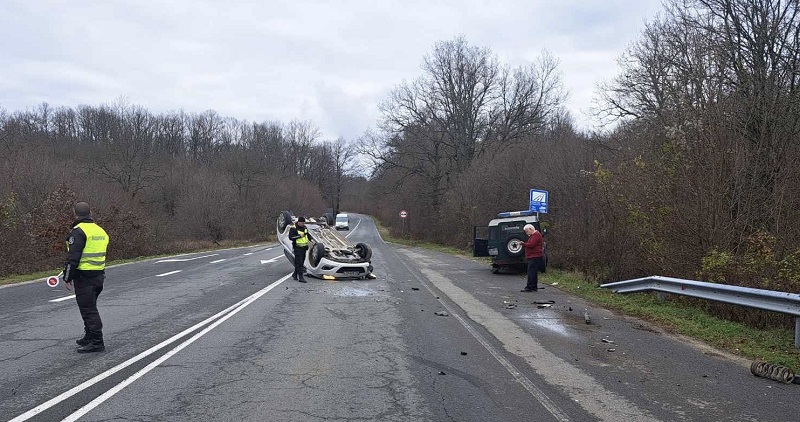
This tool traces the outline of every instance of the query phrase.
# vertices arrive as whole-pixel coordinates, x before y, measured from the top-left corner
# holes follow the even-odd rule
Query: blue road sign
[[[548,192],[543,190],[530,189],[530,211],[533,211],[541,213],[547,213],[548,203]]]

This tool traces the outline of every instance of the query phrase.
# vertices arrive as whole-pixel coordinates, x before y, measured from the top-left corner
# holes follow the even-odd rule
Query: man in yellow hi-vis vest
[[[305,283],[304,274],[304,266],[306,255],[308,248],[308,228],[305,227],[305,217],[299,217],[295,225],[291,226],[288,237],[292,241],[295,266],[295,270],[292,277],[302,283]]]
[[[74,286],[77,302],[84,325],[85,336],[75,342],[79,345],[78,353],[101,352],[105,350],[102,331],[102,322],[96,305],[98,296],[103,291],[104,274],[106,255],[109,238],[106,232],[92,220],[90,205],[85,202],[77,202],[74,208],[76,220],[72,225],[72,229],[67,240],[67,256],[64,272],[64,279],[67,289],[71,290]]]

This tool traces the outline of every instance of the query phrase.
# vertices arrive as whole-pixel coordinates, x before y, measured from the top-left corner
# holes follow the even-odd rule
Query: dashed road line
[[[62,420],[62,422],[74,422],[113,396],[126,387],[152,370],[206,334],[274,288],[290,277],[290,275],[286,275],[248,298],[237,307],[207,327],[140,370],[120,383],[116,385],[90,402]]]
[[[182,271],[183,270],[177,270],[173,271],[157,275],[155,276],[157,277],[161,277],[170,275],[178,273]]]
[[[69,296],[54,299],[48,301],[52,303],[56,302],[59,302],[74,298],[76,297],[75,295],[71,295]]]
[[[209,324],[222,317],[226,319],[266,293],[270,290],[291,276],[287,275],[259,291],[199,323],[179,333],[124,362],[98,375],[12,419],[8,422],[22,422],[27,420],[87,389],[133,364],[162,349],[174,342]],[[169,352],[173,354],[188,345],[188,341]],[[190,339],[192,342],[208,331],[204,330]]]
[[[211,264],[213,264],[221,262],[226,261],[226,259],[219,259],[214,261],[208,262]]]
[[[218,254],[209,254],[211,255],[206,255],[197,257],[189,258],[175,258],[156,261],[156,263],[175,262],[183,262],[195,260],[210,257],[220,255]]]

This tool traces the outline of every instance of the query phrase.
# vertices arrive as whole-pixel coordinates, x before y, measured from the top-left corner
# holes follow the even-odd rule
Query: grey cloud
[[[344,1],[339,2],[187,1],[35,1],[13,0],[4,2],[4,14],[0,15],[0,36],[4,41],[0,57],[0,107],[10,110],[30,108],[45,100],[55,106],[108,103],[122,96],[156,112],[181,109],[191,112],[215,109],[222,115],[257,121],[270,120],[313,119],[327,138],[354,137],[376,124],[378,104],[396,83],[419,76],[422,57],[430,52],[434,43],[463,34],[473,44],[488,47],[514,66],[531,61],[545,48],[561,60],[565,86],[572,94],[567,105],[579,121],[598,80],[611,77],[616,71],[615,59],[639,33],[643,23],[660,9],[660,1],[480,1],[436,1],[413,0],[402,2]]]

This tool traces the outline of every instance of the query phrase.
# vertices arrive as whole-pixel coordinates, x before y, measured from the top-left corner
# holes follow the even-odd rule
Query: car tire
[[[510,235],[507,239],[505,245],[504,244],[506,254],[510,257],[515,258],[524,256],[524,247],[523,245],[525,241],[521,235]]]
[[[311,249],[309,256],[309,264],[313,267],[317,267],[325,254],[325,249],[323,244],[317,241]]]
[[[283,232],[287,226],[291,225],[292,221],[291,217],[291,213],[287,211],[282,211],[279,215],[277,221],[277,229],[279,233]]]
[[[325,221],[323,223],[329,226],[334,226],[335,224],[335,222],[332,214],[328,213],[326,213],[322,216]]]
[[[372,256],[372,250],[370,246],[365,243],[361,242],[356,244],[355,249],[356,254],[364,261],[370,261]]]

